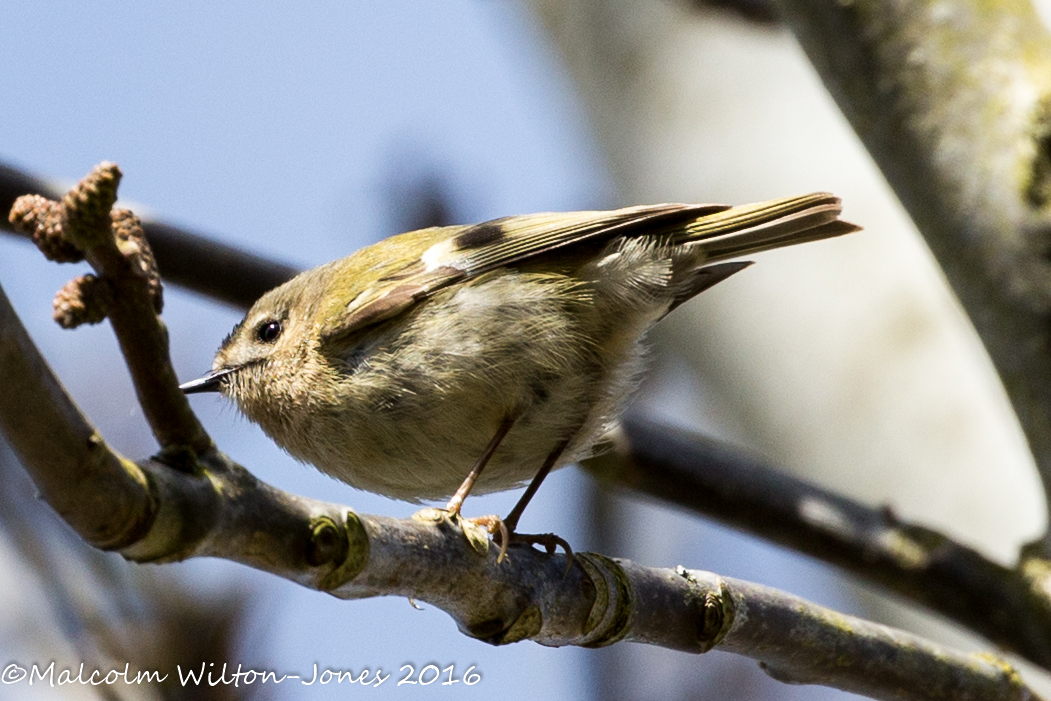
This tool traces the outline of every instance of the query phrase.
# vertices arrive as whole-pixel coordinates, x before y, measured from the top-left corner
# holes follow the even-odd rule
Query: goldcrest
[[[642,373],[646,331],[681,303],[750,264],[723,261],[769,249],[846,234],[859,228],[838,219],[841,202],[830,194],[819,193],[743,206],[664,204],[614,210],[513,216],[476,225],[428,228],[395,236],[302,274],[261,297],[222,343],[210,373],[181,387],[185,392],[220,391],[290,454],[355,487],[412,502],[447,498],[459,489],[449,508],[457,512],[466,494],[507,490],[534,479],[531,495],[547,471],[583,459],[615,421]]]

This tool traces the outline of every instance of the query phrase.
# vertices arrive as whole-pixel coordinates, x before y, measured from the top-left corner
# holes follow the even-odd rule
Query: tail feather
[[[680,234],[682,243],[696,249],[703,261],[712,262],[760,252],[774,248],[838,236],[859,230],[857,226],[838,219],[841,210],[840,199],[828,193],[815,193],[809,195],[735,207],[703,217],[685,226]]]
[[[780,237],[765,239],[750,246],[745,250],[740,251],[736,249],[725,251],[720,251],[715,258],[709,258],[708,262],[752,254],[783,247],[841,236],[861,230],[861,227],[845,221],[837,220],[812,228],[804,230],[797,230]]]

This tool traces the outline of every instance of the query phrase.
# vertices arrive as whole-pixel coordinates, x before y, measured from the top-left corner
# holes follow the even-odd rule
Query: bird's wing
[[[344,309],[327,315],[328,325],[322,330],[322,340],[340,340],[405,311],[415,303],[454,283],[464,281],[501,267],[535,260],[558,250],[588,242],[600,246],[614,238],[641,235],[665,236],[675,243],[694,247],[699,262],[715,262],[777,247],[841,235],[859,228],[838,219],[841,208],[839,199],[829,193],[816,193],[742,206],[665,204],[631,207],[617,210],[535,214],[498,219],[468,227],[451,227],[405,234],[422,253],[404,266],[386,269],[384,276],[357,295]],[[709,281],[710,275],[697,278],[698,292]],[[730,268],[719,269],[724,275]]]
[[[408,264],[392,271],[357,295],[345,308],[345,313],[326,315],[328,321],[321,332],[323,342],[337,342],[405,311],[421,300],[454,283],[470,279],[500,267],[524,262],[551,252],[588,241],[595,243],[607,241],[615,237],[643,233],[659,233],[662,229],[680,227],[686,222],[729,209],[724,205],[662,204],[632,207],[610,211],[589,211],[562,213],[545,213],[502,218],[466,227],[446,227],[448,234],[427,247],[419,257]]]

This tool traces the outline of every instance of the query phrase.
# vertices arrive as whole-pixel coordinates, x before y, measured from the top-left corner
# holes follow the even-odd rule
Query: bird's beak
[[[197,379],[182,384],[179,388],[186,394],[206,392],[215,392],[220,391],[223,378],[240,369],[236,367],[228,367],[215,370]]]

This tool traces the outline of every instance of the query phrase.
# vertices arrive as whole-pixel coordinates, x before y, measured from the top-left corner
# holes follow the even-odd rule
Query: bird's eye
[[[276,320],[272,320],[261,323],[257,329],[256,335],[259,340],[264,343],[274,343],[280,335],[283,329],[281,322]]]

